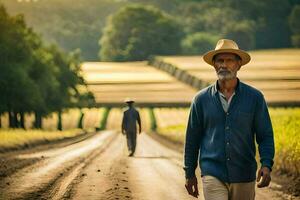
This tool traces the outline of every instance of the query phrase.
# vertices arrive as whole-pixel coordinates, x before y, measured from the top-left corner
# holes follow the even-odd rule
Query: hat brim
[[[237,55],[241,58],[242,64],[243,65],[245,65],[250,62],[251,58],[249,54],[246,52],[242,50],[232,49],[220,49],[218,50],[213,50],[206,53],[203,57],[204,61],[210,65],[214,66],[213,61],[213,57],[218,54],[221,53],[232,53]]]
[[[130,101],[125,101],[125,103],[134,103],[134,101],[132,100],[128,100]]]

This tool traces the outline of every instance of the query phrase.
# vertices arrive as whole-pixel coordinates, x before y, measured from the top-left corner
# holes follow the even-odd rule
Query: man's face
[[[214,61],[213,61],[216,72],[219,79],[220,80],[230,80],[236,78],[237,72],[240,69],[241,65],[241,61],[235,54],[231,53],[221,53],[216,55]]]

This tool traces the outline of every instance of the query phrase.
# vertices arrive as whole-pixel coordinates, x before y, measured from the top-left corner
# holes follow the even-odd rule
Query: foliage
[[[61,111],[63,108],[81,103],[81,95],[86,95],[86,93],[80,93],[77,89],[78,85],[86,86],[83,78],[79,75],[80,71],[79,52],[72,52],[67,55],[53,45],[48,47],[44,46],[41,37],[35,33],[32,29],[27,27],[23,16],[19,15],[12,17],[8,15],[4,7],[0,4],[0,52],[1,56],[0,61],[0,93],[1,91],[0,101],[1,105],[0,110],[0,114],[4,112],[9,112],[10,127],[24,127],[24,112],[34,112],[36,117],[35,128],[41,128],[41,117],[46,115],[54,111]],[[88,95],[89,100],[94,98],[90,95]]]
[[[298,5],[294,7],[289,17],[289,25],[292,32],[293,33],[292,38],[292,42],[293,46],[298,47],[300,47],[300,20],[299,22],[300,16],[300,5]]]
[[[289,47],[291,46],[290,41],[290,30],[288,24],[288,16],[291,10],[291,6],[288,1],[274,0],[267,0],[263,1],[259,1],[261,5],[257,11],[258,15],[257,19],[255,20],[256,28],[255,36],[256,40],[256,48],[278,48]]]
[[[188,35],[198,32],[205,32],[217,35],[224,36],[228,26],[231,24],[238,24],[244,20],[254,22],[255,26],[250,33],[254,35],[249,38],[255,38],[255,45],[250,45],[258,49],[265,48],[291,47],[291,39],[294,34],[289,22],[289,17],[295,8],[300,5],[300,0],[267,0],[263,1],[257,0],[191,0],[187,1],[177,0],[133,0],[121,1],[99,0],[77,0],[76,4],[71,0],[32,1],[2,0],[11,14],[24,13],[28,24],[32,27],[46,39],[48,43],[55,43],[67,51],[72,51],[78,48],[80,49],[85,60],[96,60],[100,47],[97,42],[102,35],[108,16],[116,13],[122,7],[134,4],[145,5],[151,5],[166,12],[175,19],[180,22],[182,29]]]
[[[181,32],[177,24],[172,19],[162,12],[154,7],[136,6],[128,6],[121,9],[115,14],[110,17],[100,42],[101,47],[100,56],[101,60],[107,61],[144,60],[149,56],[155,54],[167,55],[179,53],[180,47]]]
[[[150,122],[151,126],[150,124],[151,131],[156,131],[157,127],[156,117],[155,116],[153,108],[150,108],[149,111],[150,118]]]
[[[300,34],[294,34],[291,39],[292,39],[292,43],[294,46],[299,48],[300,46]]]
[[[66,51],[72,51],[78,48],[81,49],[84,59],[89,60],[97,60],[98,45],[97,41],[101,35],[102,28],[104,25],[106,17],[113,12],[126,3],[107,0],[77,0],[75,4],[72,0],[56,0],[46,1],[42,0],[29,2],[30,1],[24,1],[20,2],[16,0],[2,0],[12,14],[24,13],[29,25],[32,27],[46,39],[48,43],[53,43],[57,44]]]
[[[243,20],[245,21],[241,21],[238,23],[233,23],[227,26],[226,30],[224,34],[224,37],[236,41],[240,48],[244,50],[249,50],[254,49],[255,45],[255,26],[253,21],[249,21]]]
[[[182,52],[185,54],[202,54],[214,48],[215,45],[219,38],[218,36],[213,35],[203,32],[196,32],[198,33],[191,34],[186,37],[182,42]]]
[[[110,112],[111,108],[107,107],[106,107],[103,113],[99,126],[98,130],[105,130],[106,128],[106,127],[108,116]]]
[[[227,24],[231,22],[237,22],[236,17],[237,19],[237,11],[232,9],[229,7],[225,7],[219,3],[212,1],[204,1],[199,3],[191,2],[183,4],[178,8],[178,12],[180,15],[178,20],[181,22],[182,26],[187,34],[195,33],[198,32],[202,32],[211,33],[215,35],[222,35]]]

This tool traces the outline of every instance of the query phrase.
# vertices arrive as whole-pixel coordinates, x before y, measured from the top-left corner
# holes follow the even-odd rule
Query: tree
[[[177,13],[180,13],[179,20],[183,27],[186,33],[189,34],[199,32],[204,32],[211,33],[215,35],[222,35],[227,26],[228,23],[235,22],[238,17],[238,11],[233,9],[229,7],[225,7],[224,5],[219,2],[213,1],[205,1],[198,3],[194,2],[190,2],[186,3],[186,2],[179,6]]]
[[[255,48],[255,28],[254,24],[256,24],[252,21],[248,21],[244,20],[236,23],[231,23],[231,24],[227,26],[227,29],[224,34],[224,37],[236,41],[239,46],[239,48],[246,50],[250,50]]]
[[[85,87],[87,86],[83,78],[80,74],[80,51],[71,52],[67,56],[55,46],[51,46],[48,50],[53,55],[53,59],[54,65],[58,68],[56,77],[59,83],[59,87],[55,96],[52,100],[53,105],[55,105],[54,110],[58,112],[58,130],[62,130],[62,124],[61,117],[62,113],[65,108],[77,106],[78,107],[88,102],[90,103],[94,103],[94,97],[87,89],[79,91],[78,86]]]
[[[293,9],[289,17],[289,25],[291,30],[293,34],[291,37],[293,46],[298,47],[300,47],[300,14],[300,5],[296,5]]]
[[[40,95],[36,92],[37,86],[34,82],[28,75],[29,66],[31,65],[32,61],[31,51],[32,53],[31,45],[28,39],[27,40],[29,29],[26,28],[24,19],[22,15],[18,15],[14,17],[8,16],[4,7],[0,5],[0,52],[1,56],[0,61],[0,94],[1,92],[0,101],[3,106],[2,107],[9,113],[9,123],[10,127],[22,127],[25,125],[22,121],[24,112],[33,107],[36,101],[40,100]]]
[[[29,73],[32,80],[39,86],[38,91],[42,97],[40,101],[36,103],[32,110],[35,114],[35,119],[34,128],[42,128],[42,117],[47,115],[55,110],[56,106],[54,100],[57,94],[58,96],[58,91],[60,84],[56,77],[57,75],[58,68],[53,62],[53,56],[45,47],[41,46],[34,52],[34,62]]]
[[[290,39],[290,30],[288,24],[288,17],[291,10],[291,6],[288,1],[274,0],[264,0],[266,1],[261,1],[262,5],[259,11],[258,10],[259,16],[255,21],[256,25],[256,36],[255,34],[256,42],[256,48],[280,48],[287,47],[291,46]]]
[[[182,33],[177,23],[161,11],[153,7],[135,6],[128,6],[118,11],[118,12],[109,18],[108,23],[101,38],[100,43],[101,46],[100,55],[101,60],[110,61],[140,60],[146,59],[149,55],[156,54],[164,55],[171,54],[175,54],[180,52],[180,42],[182,35]]]
[[[219,36],[214,35],[203,32],[199,32],[197,33],[191,34],[186,37],[182,42],[182,50],[184,54],[202,54],[214,48],[215,45],[219,38]]]
[[[55,46],[45,47],[42,42],[40,36],[33,32],[33,30],[27,27],[22,15],[18,15],[14,17],[10,17],[6,12],[5,8],[0,5],[0,75],[0,115],[4,112],[8,112],[9,116],[9,123],[12,128],[20,127],[25,128],[24,123],[24,116],[25,112],[29,113],[34,112],[36,117],[35,124],[36,128],[42,128],[42,117],[54,111],[61,112],[63,108],[71,106],[77,106],[82,99],[91,102],[94,96],[87,91],[83,92],[78,91],[77,86],[86,86],[83,78],[79,75],[80,69],[80,51],[73,52],[68,55],[62,52]]]

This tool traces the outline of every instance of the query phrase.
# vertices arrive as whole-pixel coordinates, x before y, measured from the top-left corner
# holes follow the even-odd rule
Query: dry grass
[[[89,90],[93,92],[98,103],[122,103],[126,97],[134,98],[138,103],[155,103],[182,102],[189,103],[195,92],[195,90],[189,86],[177,81],[176,79],[166,73],[149,66],[148,66],[146,62],[126,62],[122,63],[104,62],[93,63],[93,62],[82,63],[82,73],[86,80],[87,81]]]
[[[154,111],[155,116],[157,125],[157,132],[167,138],[177,143],[183,143],[185,136],[184,131],[185,131],[188,118],[189,110],[188,108],[155,108]]]
[[[109,114],[108,117],[107,122],[106,129],[112,130],[116,130],[120,132],[121,132],[121,128],[122,118],[123,109],[118,108],[115,108],[111,109]]]
[[[173,126],[177,126],[181,124],[185,124],[186,123],[188,119],[189,109],[187,108],[156,108],[155,107],[154,112],[157,122],[158,129],[159,128],[163,128]]]
[[[69,138],[82,134],[83,134],[83,131],[79,129],[75,129],[59,132],[61,131],[54,131],[32,130],[27,130],[29,131],[18,129],[0,129],[0,149],[12,148],[16,148],[20,147],[29,146],[36,143],[45,142],[49,142],[62,139]]]
[[[82,109],[83,114],[84,112],[83,125],[83,129],[90,131],[91,130],[95,130],[95,127],[99,127],[100,126],[100,122],[103,116],[104,112],[104,108],[93,108],[89,109],[85,108],[86,109]]]

